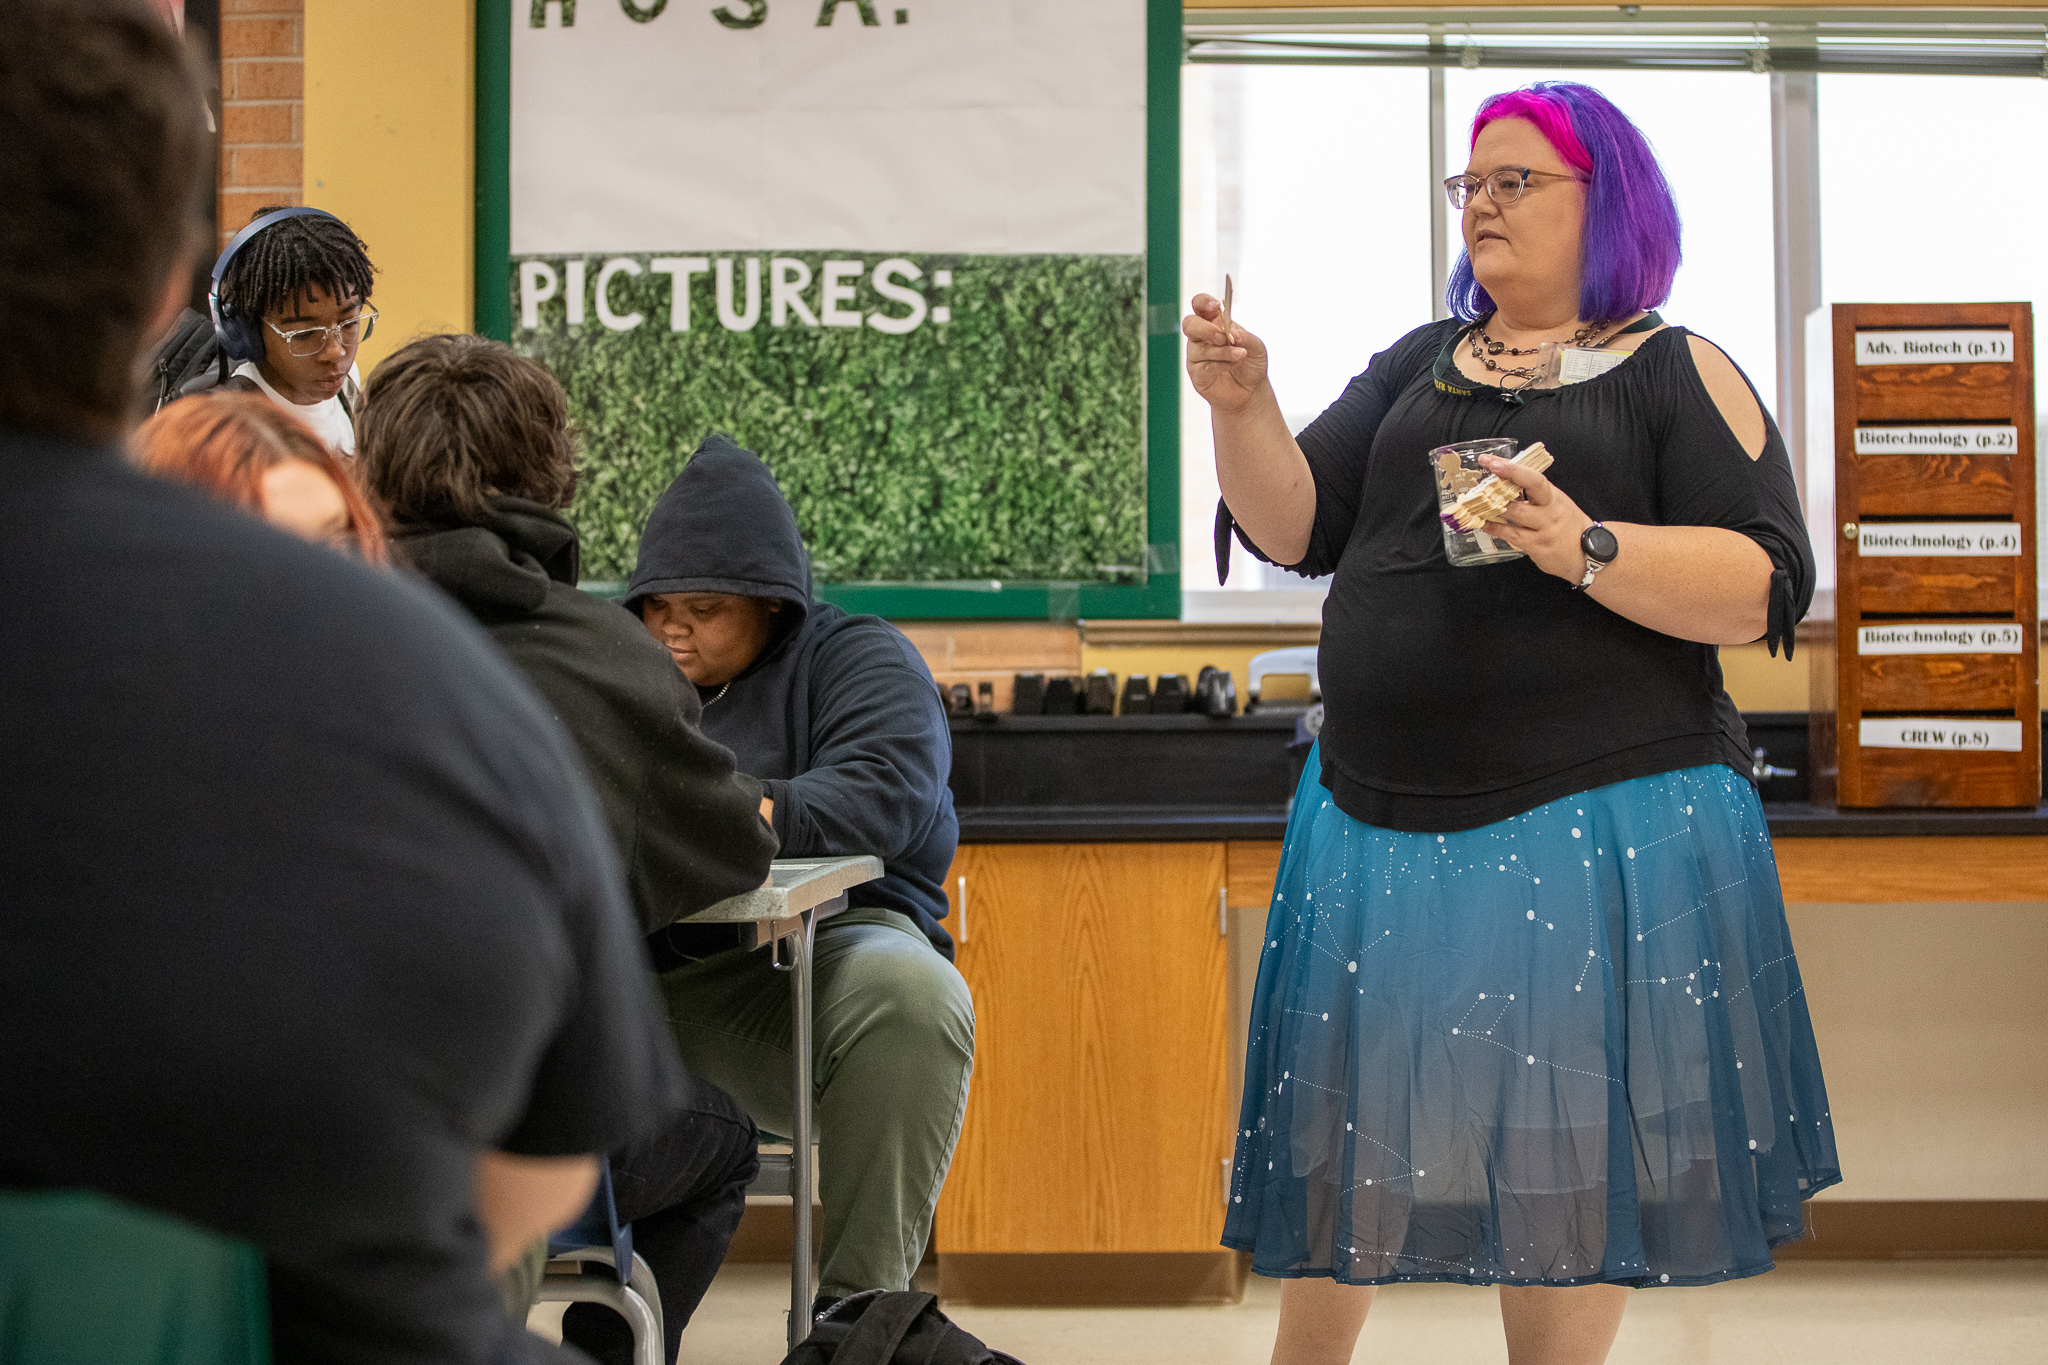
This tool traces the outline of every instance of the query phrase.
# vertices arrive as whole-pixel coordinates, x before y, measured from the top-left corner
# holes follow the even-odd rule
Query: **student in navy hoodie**
[[[819,1307],[862,1289],[905,1290],[920,1260],[964,1112],[973,1055],[973,1004],[952,959],[944,881],[959,835],[949,787],[950,737],[938,690],[923,660],[902,633],[873,616],[852,616],[812,597],[808,558],[793,514],[763,462],[723,436],[712,436],[666,490],[649,519],[625,602],[699,691],[704,735],[734,751],[740,770],[761,780],[783,856],[872,854],[883,859],[885,876],[851,891],[849,909],[819,925],[816,944],[815,1067],[824,1230]],[[788,1133],[792,1075],[789,991],[764,952],[741,951],[731,926],[676,926],[652,938],[678,1046],[689,1069],[738,1097],[764,1129]]]

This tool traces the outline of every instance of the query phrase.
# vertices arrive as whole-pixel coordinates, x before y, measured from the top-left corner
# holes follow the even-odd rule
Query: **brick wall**
[[[294,205],[303,201],[303,0],[221,0],[221,81],[223,113],[221,135],[218,208],[222,244],[247,223],[256,208],[267,205]]]

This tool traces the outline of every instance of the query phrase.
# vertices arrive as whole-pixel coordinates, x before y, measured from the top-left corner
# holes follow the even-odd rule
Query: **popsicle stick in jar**
[[[1446,517],[1460,530],[1469,532],[1497,519],[1507,506],[1522,495],[1519,485],[1490,474],[1476,486],[1460,496]],[[1540,440],[1519,452],[1511,462],[1535,472],[1546,471],[1555,461]]]

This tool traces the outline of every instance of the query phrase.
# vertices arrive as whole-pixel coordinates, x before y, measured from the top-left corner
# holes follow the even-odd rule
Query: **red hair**
[[[349,526],[364,561],[381,566],[390,561],[381,521],[347,469],[309,427],[261,394],[233,391],[218,391],[172,402],[139,426],[130,442],[133,463],[150,474],[196,486],[220,500],[262,517],[264,510],[260,483],[265,472],[289,459],[299,459],[323,471],[338,489],[349,515]]]

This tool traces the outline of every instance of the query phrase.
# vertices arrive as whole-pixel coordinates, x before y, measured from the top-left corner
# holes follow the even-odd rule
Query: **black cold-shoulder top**
[[[1443,832],[1479,827],[1581,790],[1702,764],[1727,763],[1748,775],[1748,735],[1723,685],[1716,647],[1667,636],[1625,619],[1526,560],[1454,569],[1445,556],[1427,451],[1445,443],[1500,435],[1545,443],[1556,460],[1548,476],[1596,521],[1722,527],[1754,538],[1774,563],[1767,643],[1791,653],[1794,627],[1812,600],[1814,564],[1785,444],[1767,409],[1764,452],[1752,461],[1705,390],[1681,327],[1654,333],[1628,360],[1599,377],[1503,402],[1503,391],[1431,366],[1467,324],[1451,319],[1420,327],[1374,358],[1340,398],[1297,437],[1315,478],[1316,510],[1309,546],[1295,573],[1335,576],[1324,614],[1319,670],[1327,717],[1321,736],[1323,781],[1343,811],[1368,824],[1406,831]]]

